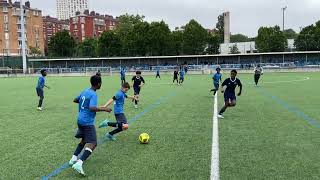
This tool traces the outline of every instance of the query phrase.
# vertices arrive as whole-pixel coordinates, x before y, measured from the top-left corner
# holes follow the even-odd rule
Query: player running
[[[255,86],[258,86],[259,80],[261,76],[262,74],[263,76],[263,69],[260,65],[256,65],[258,66],[254,68],[254,78]]]
[[[135,100],[133,100],[135,104],[135,108],[138,108],[139,95],[140,93],[141,87],[143,87],[145,83],[144,79],[141,75],[141,71],[137,71],[135,76],[133,76],[132,80],[133,84],[134,94]]]
[[[173,76],[173,84],[174,84],[176,80],[177,84],[179,84],[178,77],[179,73],[177,69],[175,69]]]
[[[130,86],[127,82],[122,85],[121,89],[117,92],[113,98],[108,101],[103,107],[107,108],[108,107],[114,102],[114,111],[115,117],[117,122],[109,122],[108,120],[104,120],[104,121],[100,123],[99,128],[111,126],[117,128],[106,134],[106,138],[107,136],[110,140],[114,141],[117,139],[113,136],[116,134],[128,129],[129,126],[125,115],[124,112],[124,103],[126,98],[129,98],[133,100],[138,100],[133,96],[127,96],[126,93],[130,90]]]
[[[43,90],[45,86],[46,88],[50,89],[49,87],[45,85],[46,78],[45,78],[47,75],[47,73],[45,69],[43,69],[40,71],[41,75],[38,79],[38,80],[36,88],[37,96],[40,98],[38,104],[37,110],[42,111],[43,109],[42,105],[43,103],[44,96],[44,92]]]
[[[224,93],[224,97],[225,103],[218,115],[218,118],[224,118],[223,115],[224,111],[225,112],[228,107],[232,107],[236,106],[236,99],[235,90],[236,86],[239,86],[240,88],[239,93],[236,95],[240,96],[242,92],[242,86],[241,82],[237,77],[236,79],[237,73],[237,71],[236,70],[232,70],[231,73],[230,78],[226,79],[222,84],[221,88],[222,88],[221,92]],[[224,91],[224,86],[226,86],[226,88]]]
[[[126,76],[125,73],[126,73],[125,68],[121,68],[120,70],[121,84],[124,84],[126,82],[125,77]]]
[[[156,72],[156,79],[159,77],[161,80],[160,73],[160,69],[161,68],[157,67]]]
[[[106,107],[98,107],[97,103],[98,99],[96,92],[98,90],[101,88],[102,81],[100,76],[95,75],[90,78],[91,88],[85,90],[76,98],[74,100],[75,103],[78,103],[78,116],[77,120],[78,130],[75,137],[81,139],[81,140],[76,149],[72,157],[69,162],[69,165],[81,175],[85,176],[85,172],[84,172],[82,167],[83,163],[91,154],[97,146],[97,141],[96,130],[94,125],[95,121],[96,112],[100,112],[102,111],[107,112],[111,112],[112,110]],[[78,156],[84,148],[85,150],[81,157]]]
[[[181,84],[185,81],[184,80],[185,73],[183,68],[181,68],[179,74],[180,76],[179,81],[179,85],[183,85]]]
[[[213,80],[214,89],[212,89],[211,88],[210,93],[213,91],[215,96],[216,93],[219,89],[219,85],[222,80],[222,74],[219,72],[221,72],[221,68],[217,67],[219,68],[216,68],[216,72],[213,76],[212,78]]]

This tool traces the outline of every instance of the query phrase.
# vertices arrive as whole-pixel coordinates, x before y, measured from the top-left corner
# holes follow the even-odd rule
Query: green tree
[[[207,44],[208,35],[207,30],[202,27],[197,21],[193,20],[192,20],[187,24],[186,24],[183,35],[183,50],[184,54],[189,54],[187,55],[194,54],[203,54],[205,49],[205,47]]]
[[[292,29],[286,29],[285,31],[284,29],[284,34],[287,39],[293,39],[297,38],[298,34]]]
[[[97,49],[98,43],[97,39],[91,38],[87,38],[89,39],[86,39],[81,43],[78,45],[78,51],[80,56],[85,57],[96,57],[97,55]]]
[[[238,48],[237,44],[235,44],[231,47],[230,48],[230,54],[239,54],[240,52]]]
[[[242,34],[234,34],[236,35],[231,35],[230,39],[231,43],[242,42],[249,42],[250,40],[250,38]]]
[[[40,56],[42,53],[40,49],[39,48],[30,46],[29,48],[30,52],[30,56],[31,55],[35,57],[36,56]]]
[[[120,56],[122,48],[121,49],[121,44],[119,35],[114,31],[106,31],[104,32],[103,32],[98,40],[97,47],[98,54],[100,57],[107,56],[105,57],[116,56]]]
[[[135,24],[130,38],[127,39],[130,39],[130,51],[129,55],[132,56],[144,56],[148,55],[148,52],[150,52],[150,45],[149,34],[150,24],[147,22],[140,22],[136,24]]]
[[[206,49],[206,53],[209,54],[219,54],[220,45],[219,41],[219,37],[216,35],[209,34],[208,37],[208,48]]]
[[[135,35],[134,28],[135,25],[144,21],[144,16],[137,15],[133,15],[125,14],[126,15],[121,15],[119,18],[119,23],[116,30],[116,34],[119,36],[122,49],[121,50],[121,55],[128,56],[133,55],[135,50],[133,39]]]
[[[170,47],[171,49],[170,51],[171,55],[182,55],[183,53],[183,31],[181,30],[178,30],[171,32],[170,38],[172,40],[170,41],[171,43]]]
[[[220,14],[222,15],[219,15],[217,19],[218,19],[217,23],[216,24],[217,34],[219,38],[219,43],[223,43],[224,41],[224,14]]]
[[[295,40],[295,46],[297,50],[302,51],[319,51],[320,49],[320,21],[319,21],[315,24],[317,25],[311,25],[304,28],[302,30]]]
[[[167,24],[163,21],[160,22],[152,22],[150,25],[150,26],[148,37],[149,42],[150,40],[149,52],[150,50],[149,55],[158,55],[156,56],[162,55],[166,55],[170,54],[170,47],[171,43],[170,34],[171,33],[169,28]]]
[[[68,57],[73,55],[74,49],[76,45],[76,43],[73,37],[69,35],[69,32],[65,30],[64,30],[57,33],[53,36],[52,36],[48,45],[48,52],[50,56],[63,57]]]
[[[283,32],[281,31],[279,26],[274,26],[276,27],[263,27],[259,28],[258,33],[258,35],[255,41],[256,45],[256,49],[257,48],[259,52],[283,52],[287,47],[287,40]]]

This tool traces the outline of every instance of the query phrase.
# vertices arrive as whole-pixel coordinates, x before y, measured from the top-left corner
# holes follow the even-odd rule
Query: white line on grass
[[[211,163],[211,167],[210,180],[219,180],[219,142],[218,123],[218,98],[218,94],[217,92],[214,99],[213,114],[213,125],[212,142],[212,146]]]
[[[288,83],[297,82],[310,80],[310,78],[309,77],[305,77],[302,79],[294,80],[280,81],[275,81],[267,82],[261,81],[261,84],[271,84],[284,83]],[[255,84],[253,83],[248,83],[251,84]]]

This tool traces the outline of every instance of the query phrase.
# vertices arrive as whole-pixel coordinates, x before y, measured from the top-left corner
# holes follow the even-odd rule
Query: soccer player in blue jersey
[[[184,77],[185,73],[183,67],[181,67],[179,74],[180,76],[179,81],[179,85],[183,85],[182,84],[184,81]]]
[[[115,128],[117,128],[112,131],[106,134],[106,138],[107,136],[110,140],[114,141],[117,139],[113,136],[116,134],[128,129],[128,123],[126,117],[124,113],[124,103],[126,98],[132,99],[133,100],[137,100],[136,97],[132,96],[127,96],[126,93],[130,90],[130,86],[127,82],[123,84],[121,88],[103,107],[109,107],[114,101],[114,110],[115,118],[117,122],[109,122],[108,120],[104,120],[104,121],[100,123],[99,128],[106,127],[110,126]]]
[[[157,67],[156,72],[156,79],[159,77],[161,80],[160,73],[160,69],[161,68]]]
[[[38,79],[37,85],[36,88],[37,96],[40,98],[38,104],[37,110],[41,111],[43,110],[42,106],[44,97],[44,90],[43,92],[44,87],[47,87],[49,90],[49,88],[45,83],[47,74],[46,70],[43,69],[40,71],[41,75]]]
[[[122,84],[126,82],[125,77],[126,76],[125,73],[126,73],[125,68],[121,68],[120,73],[121,80],[121,84]]]
[[[76,149],[72,157],[69,162],[69,165],[81,175],[86,176],[82,167],[83,162],[88,158],[97,146],[97,141],[96,130],[94,125],[95,121],[96,112],[111,112],[112,110],[106,107],[98,107],[98,98],[96,92],[98,90],[101,88],[102,81],[100,76],[95,75],[90,78],[91,88],[85,90],[76,98],[74,100],[75,103],[78,103],[78,116],[77,120],[78,130],[75,137],[81,139],[81,140]],[[84,152],[80,158],[78,156],[84,148]]]
[[[221,88],[222,88],[221,92],[224,93],[224,97],[225,103],[218,115],[218,118],[224,118],[223,115],[223,114],[226,110],[228,107],[232,107],[236,106],[236,100],[235,89],[238,85],[240,88],[240,89],[237,95],[240,96],[242,92],[242,85],[241,81],[237,78],[236,79],[237,73],[237,71],[236,70],[232,70],[231,73],[230,78],[226,79],[222,84]],[[226,89],[223,88],[226,86]]]
[[[219,89],[219,85],[222,80],[222,76],[221,72],[220,74],[221,70],[218,66],[218,68],[216,68],[216,73],[214,74],[212,78],[213,80],[214,89],[212,89],[211,88],[210,93],[213,91],[215,96],[216,93]]]

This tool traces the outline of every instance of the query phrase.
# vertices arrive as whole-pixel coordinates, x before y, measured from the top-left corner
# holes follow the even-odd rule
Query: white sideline
[[[213,125],[212,142],[212,146],[211,161],[211,165],[210,180],[218,180],[220,179],[219,174],[219,142],[218,123],[218,94],[217,92],[214,98],[213,115]]]

